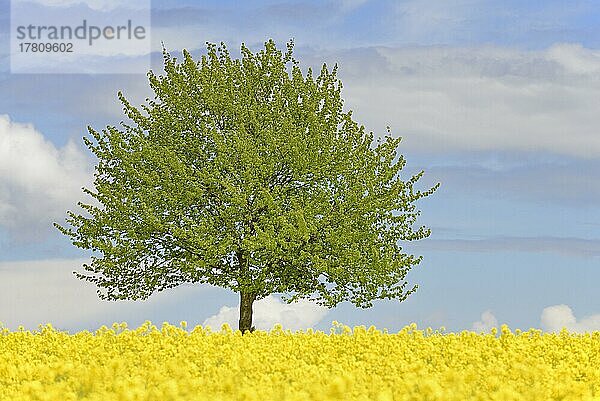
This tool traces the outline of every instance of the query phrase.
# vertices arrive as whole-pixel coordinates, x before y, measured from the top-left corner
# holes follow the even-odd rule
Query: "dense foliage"
[[[119,93],[128,122],[98,131],[91,128],[85,143],[98,159],[93,189],[84,190],[97,201],[93,204],[80,203],[86,213],[68,212],[68,226],[54,225],[78,247],[93,251],[91,263],[83,265],[87,273],[76,273],[78,277],[97,284],[102,299],[144,299],[155,292],[187,282],[206,283],[231,289],[241,295],[240,327],[250,328],[252,303],[273,293],[283,293],[286,301],[308,298],[330,308],[345,300],[361,307],[371,307],[373,299],[404,299],[417,288],[406,289],[405,274],[422,259],[402,252],[403,242],[422,239],[431,233],[426,227],[415,227],[419,213],[415,202],[433,193],[438,186],[420,192],[414,186],[424,172],[408,177],[401,174],[406,160],[397,152],[400,139],[387,134],[381,141],[352,119],[352,111],[345,111],[336,67],[328,69],[325,64],[316,78],[310,69],[304,75],[292,54],[292,43],[284,54],[271,40],[256,54],[241,45],[242,58],[233,59],[225,47],[208,44],[207,53],[197,62],[186,50],[180,63],[164,50],[164,75],[149,74],[149,85],[156,95],[138,110]]]

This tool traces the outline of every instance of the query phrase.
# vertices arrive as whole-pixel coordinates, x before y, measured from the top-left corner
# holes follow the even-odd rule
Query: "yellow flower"
[[[292,332],[277,325],[272,331],[257,331],[251,336],[243,336],[226,324],[216,333],[197,325],[189,334],[184,321],[175,327],[165,322],[160,331],[148,321],[138,328],[129,331],[125,322],[112,325],[113,329],[103,326],[93,334],[88,331],[72,334],[57,331],[47,324],[37,332],[3,330],[0,339],[0,401],[49,400],[117,400],[138,401],[147,400],[184,401],[188,400],[303,401],[330,400],[367,401],[427,400],[432,401],[493,400],[527,400],[600,401],[600,370],[595,356],[600,348],[600,332],[577,334],[564,331],[560,335],[544,333],[537,329],[512,334],[507,324],[501,326],[501,335],[467,332],[433,335],[431,329],[417,331],[415,322],[394,334],[371,327],[358,326],[353,329],[335,321],[338,335],[328,335],[321,331]]]

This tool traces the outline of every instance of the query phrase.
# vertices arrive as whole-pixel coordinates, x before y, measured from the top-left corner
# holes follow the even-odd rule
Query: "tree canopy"
[[[138,108],[118,92],[128,121],[98,131],[88,126],[90,136],[83,141],[98,159],[93,189],[83,189],[96,200],[96,204],[79,203],[86,213],[67,212],[69,227],[54,224],[75,246],[93,251],[90,264],[83,264],[86,273],[75,272],[77,277],[97,284],[102,299],[143,299],[158,291],[185,283],[207,283],[240,293],[240,329],[249,330],[252,320],[252,303],[273,293],[283,293],[288,303],[305,297],[330,308],[346,300],[360,307],[370,307],[375,299],[404,299],[418,288],[406,289],[405,274],[423,258],[403,253],[402,242],[427,238],[431,231],[423,226],[414,229],[419,212],[414,202],[433,193],[440,184],[421,192],[413,188],[424,172],[405,178],[400,175],[406,160],[397,153],[400,139],[392,137],[389,130],[380,140],[352,119],[352,111],[343,110],[342,84],[337,75],[337,65],[330,69],[324,63],[317,77],[310,68],[304,75],[293,55],[293,42],[282,52],[271,39],[256,54],[242,44],[240,58],[232,58],[225,45],[207,44],[207,51],[197,62],[185,49],[180,63],[163,48],[164,75],[148,72],[149,84],[155,95]]]

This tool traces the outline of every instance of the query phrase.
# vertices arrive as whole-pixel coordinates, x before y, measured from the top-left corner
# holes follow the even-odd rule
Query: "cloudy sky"
[[[600,77],[600,8],[596,1],[558,1],[436,0],[229,1],[155,0],[151,8],[151,69],[161,71],[161,42],[176,56],[185,48],[197,57],[205,51],[204,42],[225,42],[234,50],[243,42],[256,51],[271,37],[281,46],[292,37],[296,44],[295,52],[303,67],[338,64],[346,106],[367,129],[381,135],[389,124],[395,136],[402,136],[401,152],[407,158],[407,173],[425,170],[421,188],[442,182],[437,194],[420,202],[421,223],[433,228],[430,239],[405,245],[405,250],[425,256],[423,262],[406,277],[420,289],[405,302],[379,301],[369,310],[358,309],[348,302],[328,311],[307,302],[286,305],[277,293],[255,304],[255,323],[266,330],[278,322],[291,329],[311,327],[328,332],[332,321],[398,330],[414,321],[421,327],[445,327],[447,331],[484,330],[506,323],[512,328],[558,330],[563,326],[575,331],[600,330],[600,299],[596,294],[600,277]],[[10,1],[0,0],[0,321],[13,330],[20,325],[34,330],[40,322],[71,330],[93,329],[119,320],[136,326],[146,321],[212,325],[237,322],[238,295],[216,287],[188,285],[153,295],[146,301],[99,301],[92,285],[79,281],[73,274],[90,255],[74,247],[50,225],[83,198],[81,187],[90,185],[95,161],[81,141],[88,124],[98,129],[123,119],[116,95],[119,89],[136,105],[150,95],[144,68],[136,74],[19,74],[10,72]],[[81,7],[78,1],[37,0],[37,7]],[[90,9],[121,6],[119,1],[87,1]]]

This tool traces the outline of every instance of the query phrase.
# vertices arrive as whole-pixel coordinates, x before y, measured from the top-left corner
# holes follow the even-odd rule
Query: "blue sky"
[[[204,43],[225,41],[235,53],[242,41],[256,50],[270,37],[281,46],[292,37],[302,67],[339,64],[346,105],[367,129],[381,135],[389,124],[394,135],[402,136],[401,152],[407,159],[406,173],[425,170],[422,187],[441,181],[439,192],[420,203],[421,222],[432,228],[432,237],[404,248],[424,256],[423,262],[408,275],[409,282],[419,284],[419,291],[403,302],[377,301],[372,309],[360,310],[347,302],[329,311],[306,304],[283,306],[277,295],[255,306],[258,327],[281,321],[290,328],[311,327],[327,331],[334,319],[350,325],[373,325],[395,331],[414,321],[420,326],[445,327],[448,331],[487,329],[506,322],[513,328],[600,330],[600,301],[595,295],[599,280],[600,242],[600,134],[600,7],[593,1],[531,1],[375,1],[353,0],[311,1],[172,1],[152,1],[152,70],[161,71],[160,41],[176,56],[184,47],[197,56],[204,52]],[[94,162],[81,140],[88,124],[98,129],[123,119],[116,94],[120,89],[136,105],[150,95],[144,70],[137,74],[11,74],[9,66],[9,1],[0,0],[0,321],[12,329],[22,324],[31,329],[46,321],[68,330],[93,329],[122,319],[136,326],[145,320],[217,324],[234,320],[238,297],[228,290],[190,285],[156,294],[144,302],[110,302],[97,300],[94,287],[77,280],[71,271],[78,270],[88,254],[75,248],[50,226],[83,197],[79,188],[90,183]],[[61,0],[64,8],[75,2]]]

